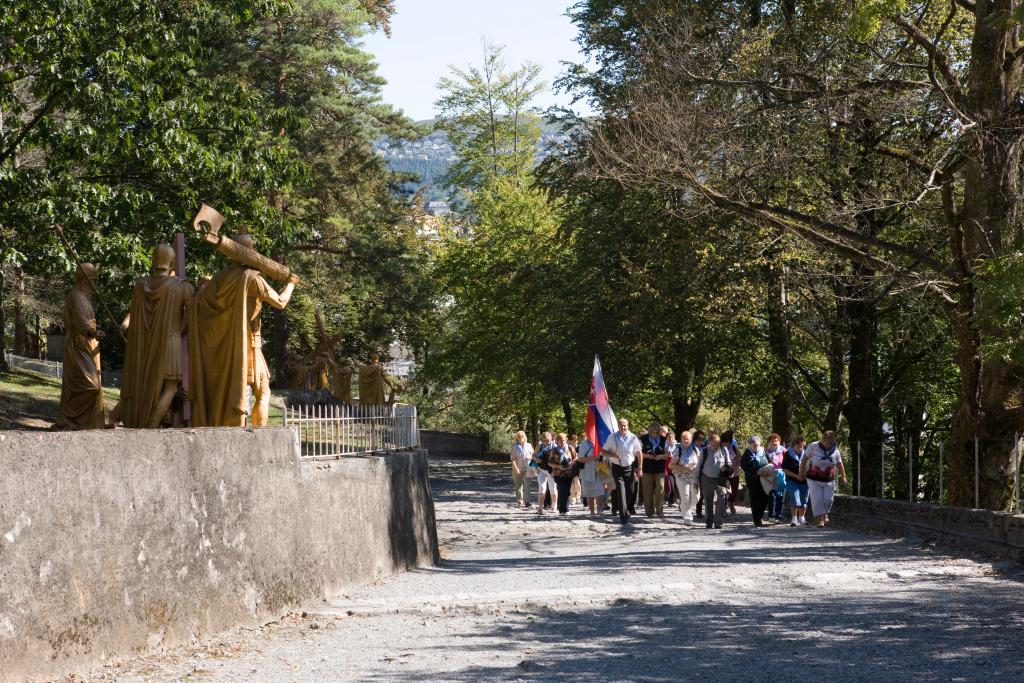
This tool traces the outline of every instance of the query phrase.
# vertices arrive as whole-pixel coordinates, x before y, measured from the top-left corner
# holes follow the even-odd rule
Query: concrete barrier
[[[1024,562],[1024,516],[1008,513],[902,501],[855,497],[839,495],[835,500],[831,516],[841,525],[899,535],[923,536],[951,546]]]
[[[297,436],[289,429],[205,429],[197,430],[125,430],[70,433],[0,432],[0,681],[52,676],[98,661],[101,655],[115,656],[183,643],[238,625],[258,625],[294,608],[403,570],[435,563],[439,557],[425,451],[315,463],[299,462]]]

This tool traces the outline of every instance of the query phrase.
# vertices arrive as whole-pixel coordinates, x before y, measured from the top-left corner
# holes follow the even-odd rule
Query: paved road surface
[[[94,680],[215,681],[594,681],[855,681],[1024,681],[1024,572],[1020,566],[953,557],[913,542],[835,529],[753,528],[747,514],[731,519],[724,530],[685,529],[677,518],[640,522],[625,530],[613,519],[593,521],[577,507],[566,520],[511,508],[508,469],[491,464],[431,463],[444,562],[439,567],[398,576],[352,592],[304,616],[293,616],[259,631],[236,631],[207,644],[108,666],[85,676]]]

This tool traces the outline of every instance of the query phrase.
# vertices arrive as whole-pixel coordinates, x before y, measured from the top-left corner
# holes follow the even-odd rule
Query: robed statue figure
[[[369,364],[360,365],[358,371],[359,399],[360,405],[366,406],[377,405],[383,405],[391,401],[385,397],[386,386],[392,390],[390,400],[393,400],[395,387],[386,374],[384,366],[380,362],[379,354],[373,353]]]
[[[254,426],[266,426],[268,419],[270,392],[270,375],[262,350],[260,313],[264,302],[278,309],[284,309],[291,297],[297,278],[293,277],[279,293],[273,290],[258,270],[233,262],[197,290],[189,318],[190,371],[193,426],[244,426],[248,407],[245,387],[251,387],[255,401],[250,423]],[[246,233],[241,233],[234,239],[238,244],[252,249],[254,240]]]
[[[111,413],[109,424],[115,424],[119,418],[127,428],[156,428],[170,409],[173,400],[181,391],[183,375],[183,352],[181,336],[187,324],[187,311],[193,296],[193,289],[186,281],[175,276],[173,266],[175,251],[169,244],[160,244],[154,249],[151,276],[137,280],[134,287],[128,316],[122,325],[129,330],[120,403]]]
[[[82,262],[75,271],[75,284],[66,297],[63,312],[65,335],[63,354],[63,373],[60,409],[55,428],[68,430],[99,429],[104,427],[104,410],[99,342],[103,335],[97,329],[94,311],[91,301],[94,290],[93,285],[98,273],[94,265]]]

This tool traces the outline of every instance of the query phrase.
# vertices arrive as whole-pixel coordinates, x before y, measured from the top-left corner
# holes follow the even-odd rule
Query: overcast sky
[[[381,75],[389,81],[383,92],[384,99],[399,108],[416,121],[434,117],[433,103],[439,97],[435,85],[451,64],[463,67],[482,62],[484,39],[493,44],[504,45],[507,65],[514,66],[528,60],[541,65],[548,88],[536,101],[541,108],[556,104],[567,105],[570,99],[566,95],[556,96],[550,86],[564,69],[560,62],[581,62],[575,39],[575,28],[564,14],[572,2],[565,0],[397,0],[390,39],[381,33],[366,37],[366,49],[376,55]]]

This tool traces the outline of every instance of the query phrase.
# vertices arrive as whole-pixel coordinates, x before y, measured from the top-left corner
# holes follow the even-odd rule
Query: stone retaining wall
[[[238,625],[259,625],[292,609],[400,571],[439,561],[433,506],[424,451],[314,463],[299,462],[297,436],[289,429],[118,430],[72,433],[0,432],[0,681],[57,675],[98,661],[101,655],[116,656],[184,643]]]
[[[1024,562],[1024,516],[1008,513],[872,498],[864,498],[838,495],[835,500],[832,515],[837,523],[859,528],[903,535],[925,536],[949,545]]]
[[[430,453],[431,457],[446,458],[450,457],[480,459],[487,449],[487,440],[486,435],[447,432],[420,429],[420,444],[422,448]]]

